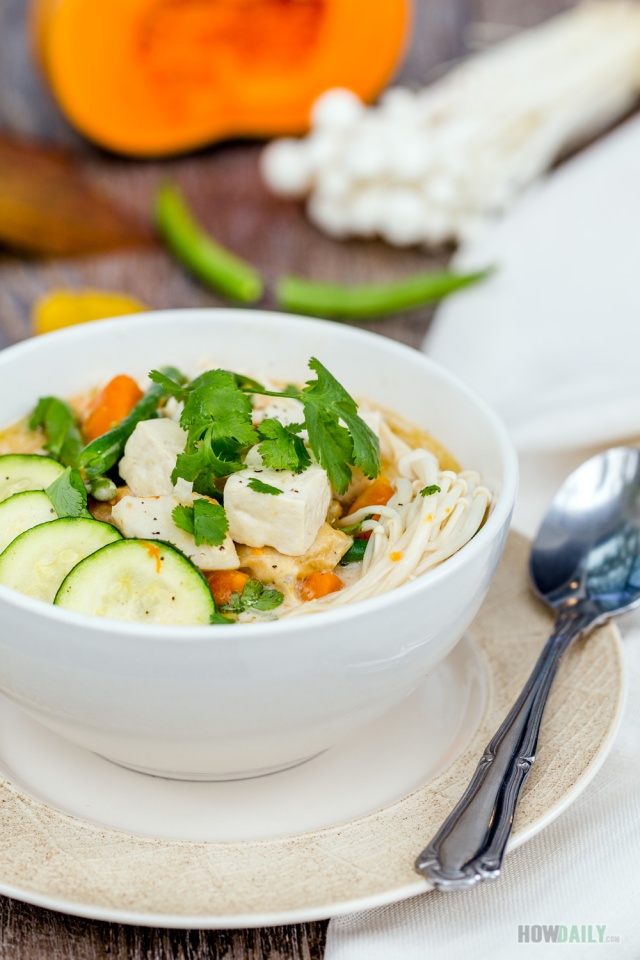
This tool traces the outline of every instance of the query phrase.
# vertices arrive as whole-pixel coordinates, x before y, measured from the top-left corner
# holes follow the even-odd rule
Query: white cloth
[[[500,270],[483,286],[463,292],[441,307],[424,349],[481,393],[504,418],[521,453],[521,484],[513,526],[532,537],[552,495],[566,474],[600,447],[640,436],[640,121],[638,117],[557,171],[531,193],[512,214],[458,255],[458,266],[496,263]],[[548,828],[508,857],[501,880],[463,893],[434,892],[391,906],[331,921],[325,960],[484,960],[510,960],[537,956],[629,960],[640,959],[640,612],[621,618],[630,693],[620,733],[601,771],[579,799]],[[521,925],[575,925],[606,926],[604,943],[523,943],[518,940]]]

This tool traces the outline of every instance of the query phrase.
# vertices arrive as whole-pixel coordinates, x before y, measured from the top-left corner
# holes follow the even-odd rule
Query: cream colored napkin
[[[493,405],[505,420],[521,453],[521,484],[513,526],[532,537],[547,503],[566,474],[597,449],[640,435],[640,121],[638,117],[557,171],[527,196],[515,212],[458,254],[459,267],[496,263],[500,270],[488,283],[452,298],[440,310],[424,346],[427,353],[467,381]],[[622,727],[608,760],[584,794],[546,830],[508,857],[501,880],[465,893],[431,893],[394,905],[330,922],[325,960],[483,960],[517,960],[529,957],[592,957],[596,960],[640,960],[640,612],[621,619],[630,692]],[[545,931],[556,925],[590,934],[597,942],[544,942]],[[523,936],[537,936],[539,927],[542,942],[520,942]]]

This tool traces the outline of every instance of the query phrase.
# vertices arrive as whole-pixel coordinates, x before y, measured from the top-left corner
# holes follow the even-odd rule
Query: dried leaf
[[[126,247],[151,245],[154,241],[150,228],[115,206],[112,201],[84,180],[81,166],[69,152],[37,143],[0,136],[0,243],[29,253],[57,256],[68,256],[100,252]]]

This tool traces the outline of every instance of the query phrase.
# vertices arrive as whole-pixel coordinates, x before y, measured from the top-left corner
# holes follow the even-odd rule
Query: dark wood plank
[[[27,134],[74,147],[83,155],[90,177],[130,209],[146,216],[156,184],[162,177],[175,176],[194,202],[205,225],[223,242],[256,264],[270,281],[287,272],[345,281],[393,278],[445,262],[417,251],[395,251],[377,242],[336,243],[324,237],[308,224],[300,206],[275,200],[266,193],[257,174],[258,145],[242,143],[215,146],[193,157],[168,162],[138,163],[111,157],[84,142],[71,130],[48,95],[32,64],[25,29],[26,0],[0,0],[0,129]],[[243,931],[167,931],[88,921],[43,910],[0,897],[0,957],[15,960],[212,960],[320,960],[324,951],[326,923]],[[33,262],[7,256],[0,258],[0,348],[29,334],[29,318],[34,299],[52,287],[88,285],[133,293],[155,308],[218,305],[222,302],[181,272],[163,252],[129,253],[67,261]],[[416,86],[434,78],[444,65],[464,55],[469,26],[476,19],[511,25],[532,25],[572,3],[567,0],[416,0],[415,28],[399,80]],[[418,346],[433,312],[427,309],[369,326],[386,335]],[[268,295],[263,307],[273,303]]]
[[[319,923],[241,931],[183,931],[129,926],[90,921],[33,907],[8,898],[0,898],[0,956],[5,960],[125,960],[264,960],[320,960],[324,950],[326,924]]]

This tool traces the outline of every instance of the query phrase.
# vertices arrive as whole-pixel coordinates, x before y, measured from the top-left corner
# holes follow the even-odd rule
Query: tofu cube
[[[247,469],[234,474],[227,480],[224,493],[224,502],[229,524],[229,533],[234,541],[253,547],[271,546],[286,556],[299,556],[310,548],[325,520],[331,499],[331,489],[326,472],[316,462],[300,474],[263,467],[260,455],[255,446],[246,457]],[[251,489],[248,482],[254,479],[283,491],[278,495],[260,493]]]
[[[125,447],[124,455],[119,464],[119,473],[135,497],[152,497],[172,494],[173,490],[172,473],[175,467],[178,455],[184,451],[187,435],[177,423],[167,417],[139,422]]]
[[[163,540],[172,544],[188,557],[199,568],[206,571],[236,569],[240,564],[235,546],[228,533],[221,546],[196,545],[194,536],[176,526],[172,516],[173,509],[185,501],[173,495],[140,498],[131,496],[124,496],[112,509],[113,523],[125,537],[149,540]]]
[[[253,416],[254,425],[265,419],[276,419],[285,426],[304,421],[304,408],[301,402],[292,398],[275,398],[257,396],[253,398],[254,403]]]

